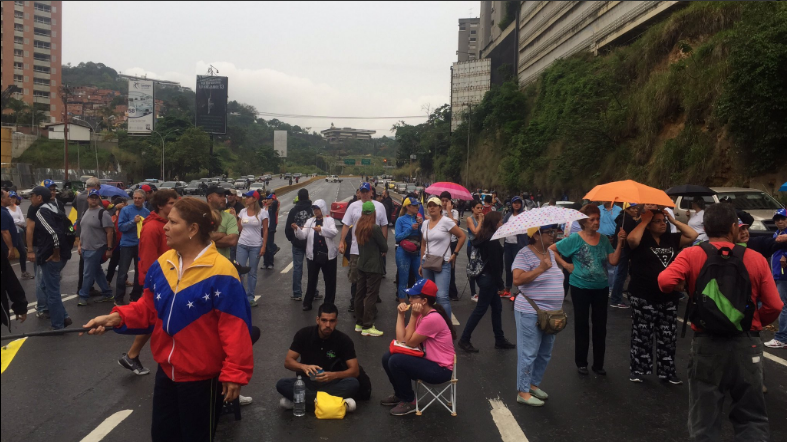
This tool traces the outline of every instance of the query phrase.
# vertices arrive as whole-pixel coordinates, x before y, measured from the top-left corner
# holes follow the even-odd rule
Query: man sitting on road
[[[356,407],[355,399],[360,387],[359,379],[360,369],[352,339],[342,332],[335,329],[338,318],[338,308],[333,304],[322,304],[318,309],[315,326],[305,327],[296,333],[285,358],[284,367],[300,375],[306,386],[305,403],[312,408],[318,391],[322,391],[334,396],[344,398],[350,411],[354,411]],[[293,409],[294,387],[297,378],[284,378],[277,382],[276,389],[283,397],[280,401],[281,408]]]

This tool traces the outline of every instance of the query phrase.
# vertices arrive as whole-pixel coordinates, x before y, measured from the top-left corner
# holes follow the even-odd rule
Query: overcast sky
[[[100,62],[123,73],[173,81],[194,88],[196,74],[205,74],[210,63],[229,79],[229,99],[254,105],[259,111],[305,115],[350,116],[400,116],[423,115],[422,106],[429,103],[434,108],[450,101],[450,65],[456,61],[458,18],[478,17],[480,2],[415,2],[411,3],[343,2],[69,2],[63,4],[63,62],[74,65],[86,61]],[[378,130],[376,136],[391,135],[390,128],[396,120],[359,120],[279,118],[284,121],[319,131],[331,125]],[[411,124],[422,122],[422,118],[405,120]]]

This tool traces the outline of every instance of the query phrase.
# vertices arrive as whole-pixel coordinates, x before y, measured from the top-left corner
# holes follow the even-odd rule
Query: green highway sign
[[[350,165],[354,166],[356,164],[356,160],[354,159],[344,159],[344,164],[346,165]]]
[[[362,165],[371,165],[371,160],[369,159],[362,159],[361,162]]]

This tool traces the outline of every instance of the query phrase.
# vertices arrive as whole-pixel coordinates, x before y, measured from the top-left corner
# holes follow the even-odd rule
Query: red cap
[[[141,186],[140,185],[140,189],[147,193],[152,191],[152,189],[149,185],[145,184]]]

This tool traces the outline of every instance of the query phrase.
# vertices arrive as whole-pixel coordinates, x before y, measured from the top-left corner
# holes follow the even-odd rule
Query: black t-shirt
[[[630,277],[629,290],[633,296],[642,298],[651,302],[655,302],[678,299],[678,294],[674,292],[668,295],[662,293],[658,285],[658,276],[677,256],[680,250],[681,233],[666,233],[662,235],[658,244],[649,231],[645,231],[638,247],[630,251]]]
[[[27,219],[28,219],[34,222],[36,221],[36,215],[40,207],[41,206],[38,206],[30,205],[27,212]],[[33,237],[33,244],[36,244],[37,234],[36,236],[36,231],[34,228]],[[26,237],[25,240],[26,242]]]
[[[327,243],[326,245],[325,239],[320,233],[315,231],[313,238],[313,251],[316,255],[317,252],[322,252],[326,254],[328,253]],[[316,219],[314,225],[315,226],[322,226],[323,224],[324,218],[320,219]]]
[[[347,370],[346,361],[357,358],[354,347],[353,341],[345,334],[335,329],[327,339],[321,339],[319,332],[319,326],[314,326],[306,327],[297,332],[289,349],[300,354],[300,363],[307,365],[316,365],[327,371],[333,372]]]

